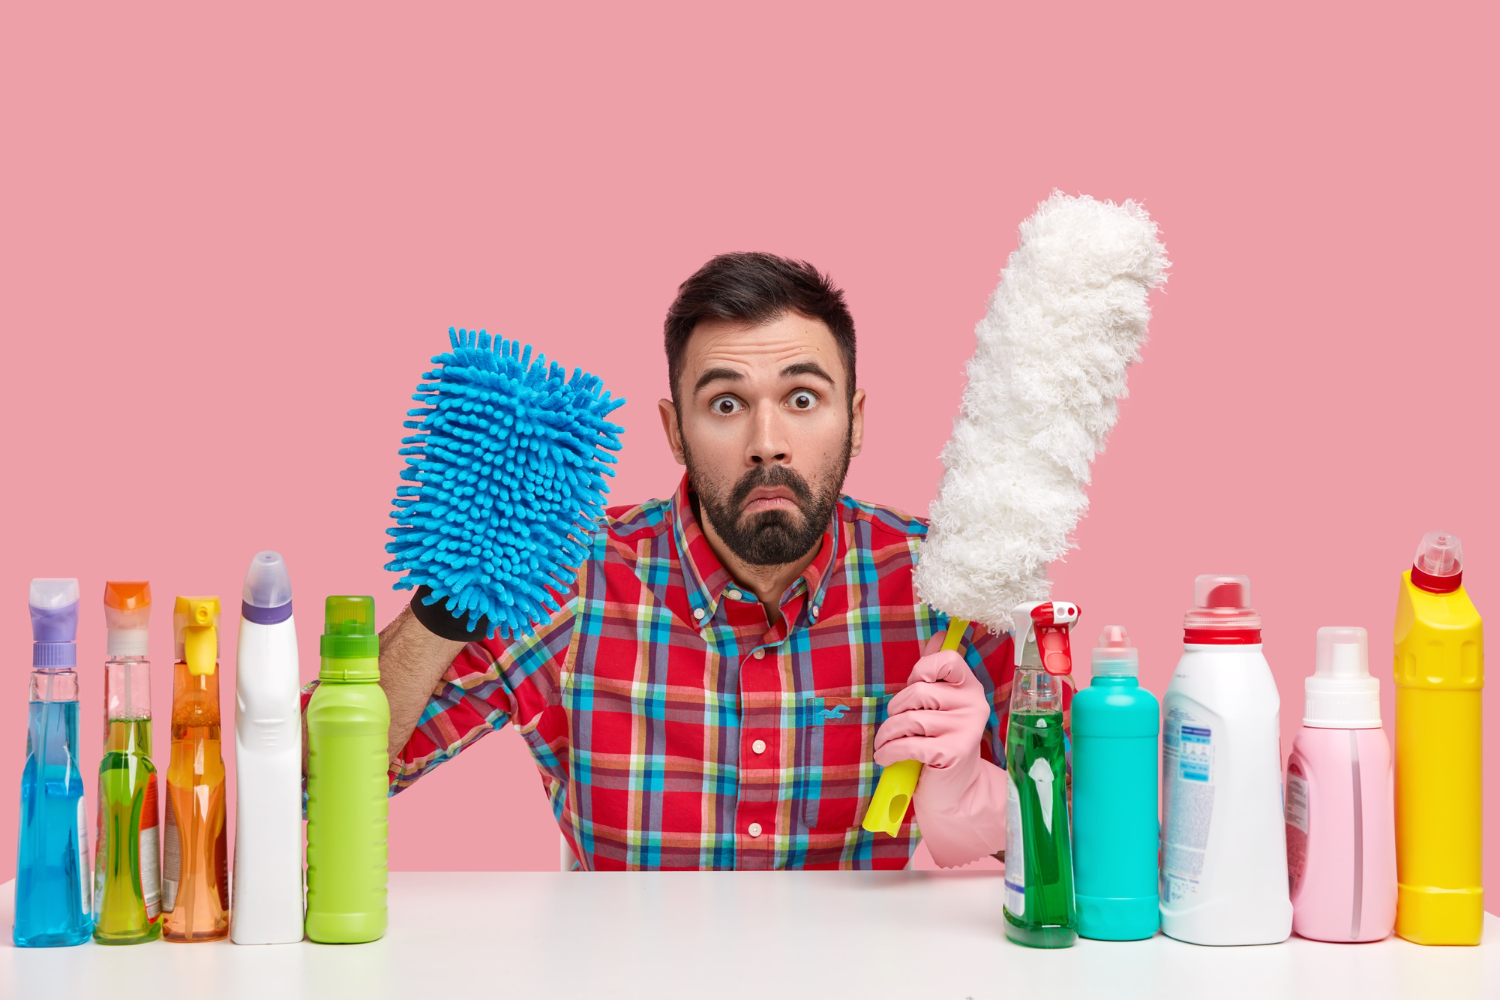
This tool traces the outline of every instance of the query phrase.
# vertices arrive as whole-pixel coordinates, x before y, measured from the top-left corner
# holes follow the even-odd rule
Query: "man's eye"
[[[799,391],[792,394],[790,398],[790,404],[794,409],[803,410],[807,410],[813,408],[816,404],[819,398],[815,394],[809,391]]]
[[[733,397],[729,396],[723,396],[717,398],[711,402],[710,408],[713,412],[725,415],[729,415],[734,413],[741,409],[741,405],[739,401]]]

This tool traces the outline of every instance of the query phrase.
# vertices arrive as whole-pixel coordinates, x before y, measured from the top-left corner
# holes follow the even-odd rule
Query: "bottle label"
[[[1047,757],[1037,756],[1027,774],[1036,788],[1042,821],[1047,832],[1050,836],[1052,832],[1054,801],[1053,788],[1055,777]],[[1043,725],[1046,720],[1040,720]]]
[[[1294,895],[1306,869],[1310,813],[1310,786],[1301,769],[1299,762],[1295,758],[1289,763],[1285,791],[1285,816],[1289,886],[1290,892]]]
[[[179,832],[172,797],[169,796],[166,803],[165,828],[163,836],[163,851],[160,878],[160,907],[162,912],[170,913],[174,908],[179,885],[181,869],[181,858]]]
[[[92,911],[91,902],[90,868],[89,864],[86,805],[80,795],[77,811],[77,826],[79,853],[79,880],[82,912],[89,915]]]
[[[228,875],[228,842],[226,825],[221,806],[220,822],[214,844],[215,865],[214,870],[216,877],[213,888],[217,895],[220,907],[227,916],[230,909],[230,889]]]
[[[156,774],[148,774],[143,795],[138,840],[138,888],[148,920],[155,920],[160,912],[160,826]],[[94,903],[96,923],[101,920],[105,905],[107,889],[106,873],[109,865],[106,810],[104,800],[100,797],[96,833],[97,838],[94,871]],[[117,845],[116,850],[124,850],[124,845]]]
[[[1196,893],[1199,887],[1207,848],[1214,802],[1214,752],[1213,733],[1206,720],[1200,720],[1184,708],[1172,707],[1168,712],[1163,741],[1163,785],[1166,825],[1162,869],[1162,899],[1164,903],[1177,903]]]
[[[1005,910],[1017,918],[1025,916],[1025,877],[1024,846],[1019,795],[1015,782],[1007,771],[1007,826],[1004,870],[1005,894]]]
[[[160,833],[157,779],[156,774],[148,774],[143,800],[139,841],[139,858],[142,895],[148,920],[155,920],[161,912],[161,892]]]
[[[106,820],[105,801],[101,793],[98,803],[96,827],[96,844],[95,848],[93,898],[94,918],[96,923],[101,921],[105,903],[105,877],[108,861],[107,857]]]

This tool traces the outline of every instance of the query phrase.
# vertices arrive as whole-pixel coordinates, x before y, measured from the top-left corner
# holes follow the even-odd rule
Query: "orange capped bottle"
[[[94,894],[94,939],[101,944],[123,945],[157,940],[161,933],[159,878],[160,865],[158,772],[150,757],[152,750],[152,725],[148,636],[151,601],[150,585],[145,581],[108,581],[104,591],[104,611],[108,629],[105,683],[105,743],[99,771],[97,847]]]
[[[162,938],[180,943],[225,939],[229,926],[225,773],[221,749],[221,723],[218,676],[218,634],[219,602],[217,597],[178,597],[174,608],[175,654],[171,728],[171,754],[166,776],[166,807],[162,871]]]

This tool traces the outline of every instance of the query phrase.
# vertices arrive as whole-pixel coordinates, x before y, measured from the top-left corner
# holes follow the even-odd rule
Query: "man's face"
[[[779,565],[798,561],[817,544],[827,526],[841,490],[849,461],[862,447],[864,391],[848,394],[848,376],[836,343],[824,322],[791,312],[760,326],[717,320],[697,323],[687,343],[677,391],[680,407],[665,399],[658,406],[676,459],[686,466],[706,522],[732,553],[751,565]]]

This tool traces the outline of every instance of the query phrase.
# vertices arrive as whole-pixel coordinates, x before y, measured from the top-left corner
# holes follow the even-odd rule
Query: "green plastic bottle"
[[[381,938],[387,927],[387,794],[389,705],[379,683],[379,641],[375,629],[372,596],[335,596],[327,598],[321,648],[320,684],[308,705],[307,903],[306,934],[310,941],[325,943],[362,943]]]
[[[1023,945],[1040,948],[1069,947],[1077,940],[1077,923],[1066,778],[1063,690],[1072,666],[1067,631],[1078,618],[1078,607],[1061,601],[1022,605],[1016,609],[1016,659],[1006,744],[1008,789],[1004,916],[1006,936]]]

